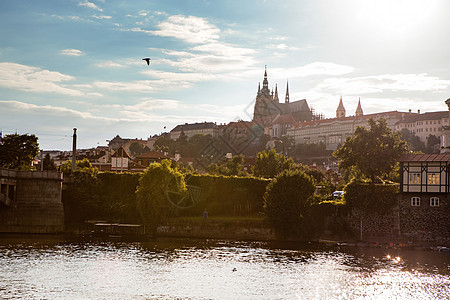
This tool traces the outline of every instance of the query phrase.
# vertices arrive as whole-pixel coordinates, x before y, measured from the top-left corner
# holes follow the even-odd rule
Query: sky
[[[78,148],[89,148],[104,145],[117,135],[126,138],[146,138],[170,130],[178,124],[201,122],[227,123],[238,120],[251,120],[258,84],[262,81],[266,65],[270,89],[278,88],[279,97],[283,101],[288,81],[291,101],[305,99],[314,110],[328,118],[334,117],[341,96],[348,115],[354,115],[359,98],[365,114],[394,110],[427,112],[448,110],[444,100],[450,98],[450,1],[444,0],[327,0],[227,0],[217,1],[195,0],[128,1],[106,0],[16,0],[0,2],[0,130],[4,134],[37,134],[41,150],[70,150],[72,146],[72,128],[77,128]],[[152,58],[149,66],[141,58]]]

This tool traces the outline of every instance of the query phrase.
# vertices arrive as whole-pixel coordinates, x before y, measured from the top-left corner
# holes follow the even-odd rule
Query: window
[[[420,197],[411,197],[411,206],[420,206]]]
[[[421,182],[421,174],[419,173],[410,173],[409,176],[409,184],[420,184]]]
[[[439,185],[440,183],[440,174],[438,173],[429,173],[428,176],[428,184],[431,185]]]
[[[439,198],[437,197],[431,197],[430,200],[430,207],[435,207],[439,206]]]

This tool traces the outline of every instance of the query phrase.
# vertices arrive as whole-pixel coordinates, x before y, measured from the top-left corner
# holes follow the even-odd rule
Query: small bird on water
[[[148,58],[144,58],[141,60],[145,60],[147,63],[148,66],[150,64],[150,60],[152,59]]]

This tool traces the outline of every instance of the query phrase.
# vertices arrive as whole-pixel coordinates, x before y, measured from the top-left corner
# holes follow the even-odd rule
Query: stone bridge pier
[[[21,171],[0,169],[0,232],[7,233],[56,233],[64,231],[64,213],[62,201],[62,182],[63,178],[62,173],[54,171]]]

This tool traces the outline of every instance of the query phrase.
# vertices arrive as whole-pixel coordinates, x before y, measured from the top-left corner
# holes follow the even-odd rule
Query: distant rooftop
[[[196,130],[201,129],[217,128],[217,126],[215,123],[211,122],[204,122],[200,123],[196,123],[190,124],[186,123],[181,125],[177,125],[174,129],[171,130],[171,132],[178,131]]]

